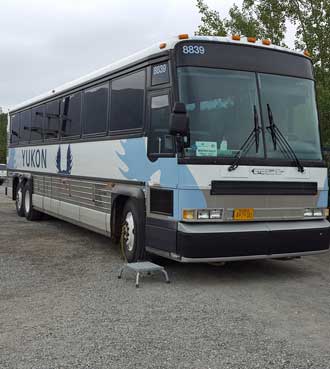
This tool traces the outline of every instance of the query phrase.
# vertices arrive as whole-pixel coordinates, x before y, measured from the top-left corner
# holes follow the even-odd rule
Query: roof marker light
[[[182,40],[183,39],[188,39],[189,37],[189,35],[187,34],[180,34],[179,36],[178,34],[178,39]]]
[[[263,39],[262,42],[263,45],[270,45],[271,44],[271,40],[267,39]]]
[[[304,50],[304,52],[303,52],[305,56],[310,57],[311,55],[309,51],[308,50]]]
[[[247,41],[253,43],[257,42],[256,41],[256,38],[254,37],[247,37]]]
[[[166,48],[166,43],[164,42],[162,43],[160,43],[159,48],[161,49]]]
[[[232,36],[232,40],[239,41],[241,40],[241,36],[236,34],[235,34],[233,35]]]

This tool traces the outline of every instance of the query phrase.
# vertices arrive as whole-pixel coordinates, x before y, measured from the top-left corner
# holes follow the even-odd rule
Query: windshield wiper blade
[[[232,164],[228,167],[228,171],[232,171],[236,169],[238,167],[240,160],[244,155],[248,153],[253,144],[254,143],[255,143],[256,149],[256,153],[260,152],[259,151],[259,138],[261,129],[259,125],[259,120],[256,105],[253,106],[254,114],[254,127],[250,134],[241,147],[236,155]]]
[[[289,142],[282,133],[280,129],[277,126],[274,121],[273,115],[269,104],[267,104],[267,108],[269,121],[269,126],[266,128],[270,131],[274,147],[275,152],[277,148],[277,142],[278,142],[280,150],[280,151],[290,159],[293,159],[297,167],[299,172],[303,173],[305,169],[304,168],[297,156],[295,152]]]

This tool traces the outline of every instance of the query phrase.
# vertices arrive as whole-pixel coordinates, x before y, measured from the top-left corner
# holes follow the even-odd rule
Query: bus
[[[17,214],[33,222],[46,214],[103,234],[119,244],[128,262],[135,262],[153,254],[182,262],[220,262],[237,260],[291,258],[325,252],[329,249],[328,194],[327,168],[322,155],[312,62],[307,54],[272,45],[270,41],[236,36],[220,37],[192,36],[181,34],[14,107],[9,113],[8,194],[16,203]]]

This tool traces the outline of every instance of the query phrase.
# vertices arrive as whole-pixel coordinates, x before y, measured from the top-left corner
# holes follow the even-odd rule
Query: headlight
[[[313,215],[313,210],[311,209],[305,209],[304,212],[304,216],[307,217],[312,217]]]
[[[210,219],[221,219],[222,217],[222,210],[218,209],[212,209],[214,210],[210,210]]]
[[[208,210],[204,210],[204,209],[202,210],[198,210],[197,213],[197,218],[200,219],[208,219],[210,218],[210,214]]]
[[[323,210],[321,209],[314,209],[313,214],[315,217],[322,217],[323,215]]]
[[[182,212],[182,219],[188,221],[196,221],[200,220],[203,221],[212,220],[214,221],[223,219],[224,211],[224,209],[220,208],[222,209],[183,209]]]
[[[323,217],[325,213],[324,214],[324,210],[319,208],[311,209],[312,208],[308,208],[304,210],[304,216],[307,217]]]

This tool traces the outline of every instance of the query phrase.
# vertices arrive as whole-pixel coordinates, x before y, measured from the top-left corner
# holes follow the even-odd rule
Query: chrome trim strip
[[[174,256],[174,254],[160,250],[155,249],[150,247],[146,247],[146,251],[152,254],[158,255],[166,258],[178,261],[184,263],[205,263],[216,262],[237,261],[260,260],[271,259],[286,258],[288,257],[293,258],[303,256],[315,255],[324,253],[329,252],[329,249],[297,253],[276,254],[264,255],[239,256],[231,257],[207,258],[189,258],[181,257],[178,255]]]
[[[189,258],[181,257],[179,261],[185,263],[200,263],[232,261],[256,260],[265,259],[274,259],[290,257],[294,258],[296,257],[312,255],[318,254],[325,253],[329,251],[329,249],[325,249],[327,250],[321,250],[305,252],[297,253],[276,254],[264,255],[257,255],[245,256],[231,257],[209,258]]]
[[[216,233],[251,232],[262,232],[281,231],[294,230],[317,229],[326,229],[330,227],[329,222],[325,219],[305,219],[307,220],[293,221],[279,221],[257,222],[248,221],[244,222],[230,223],[194,223],[196,224],[180,222],[178,224],[178,231],[185,233]]]

